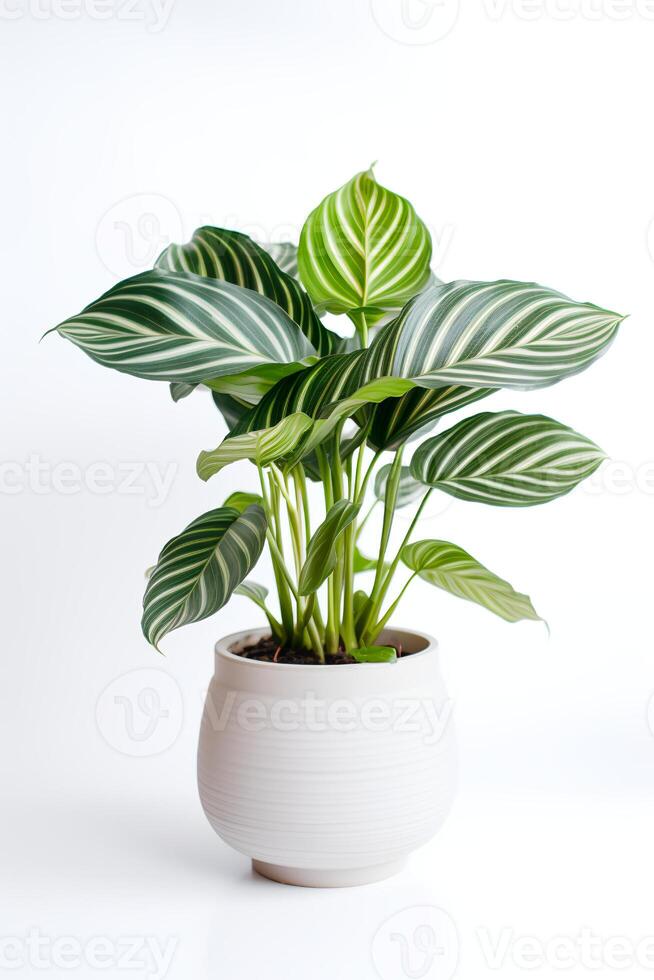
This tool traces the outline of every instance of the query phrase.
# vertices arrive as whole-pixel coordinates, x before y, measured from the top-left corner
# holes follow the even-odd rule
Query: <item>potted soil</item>
[[[55,329],[101,364],[141,378],[169,382],[175,401],[207,387],[229,431],[218,445],[200,453],[196,468],[201,479],[214,481],[220,505],[195,519],[165,545],[147,583],[141,628],[155,649],[170,631],[215,614],[236,592],[251,599],[268,621],[265,630],[250,627],[219,642],[200,735],[198,770],[201,800],[210,822],[223,839],[252,859],[258,872],[280,881],[313,886],[355,885],[388,876],[441,826],[453,799],[455,766],[450,706],[441,676],[436,643],[429,635],[392,625],[398,605],[414,578],[485,607],[509,622],[540,619],[531,601],[457,543],[419,538],[417,524],[431,493],[441,492],[489,506],[533,507],[567,493],[599,466],[605,455],[592,441],[551,418],[512,411],[471,413],[447,428],[443,417],[503,388],[528,389],[550,385],[586,368],[607,349],[624,317],[535,284],[510,281],[441,283],[430,271],[431,243],[427,228],[406,200],[379,185],[370,170],[356,176],[310,212],[298,244],[260,245],[241,233],[213,227],[198,228],[189,244],[168,246],[151,270],[121,282]],[[252,462],[252,485],[241,492],[220,495],[220,473],[231,462],[247,459]],[[272,562],[275,595],[248,577],[266,547]],[[394,518],[404,506],[414,513],[400,547],[391,545]],[[351,329],[330,329],[321,317],[340,314]],[[364,556],[359,539],[365,526],[376,547]],[[376,541],[367,522],[377,507],[381,513]]]

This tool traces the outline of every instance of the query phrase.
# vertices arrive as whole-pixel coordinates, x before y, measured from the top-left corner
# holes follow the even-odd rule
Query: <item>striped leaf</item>
[[[290,454],[306,432],[313,424],[311,419],[302,413],[293,413],[271,427],[228,437],[214,450],[201,452],[197,461],[197,472],[201,479],[206,481],[230,463],[246,459],[250,460],[261,466],[265,466]]]
[[[168,271],[189,273],[224,281],[252,290],[268,298],[282,308],[304,333],[320,355],[330,354],[340,343],[340,338],[324,327],[314,310],[307,294],[295,278],[284,271],[277,265],[270,252],[245,235],[234,231],[204,225],[195,231],[190,242],[184,245],[171,244],[157,259],[156,267]],[[288,260],[290,245],[276,246],[277,254]]]
[[[358,174],[341,188],[328,196],[309,216],[302,230],[298,254],[299,275],[317,307],[337,314],[365,309],[371,324],[389,310],[398,309],[428,281],[431,255],[431,241],[429,233],[408,201],[378,184],[370,170]]]
[[[315,592],[336,567],[337,561],[336,545],[341,535],[356,517],[360,508],[347,500],[340,500],[331,507],[322,523],[313,534],[308,544],[306,559],[300,573],[298,589],[301,596]]]
[[[182,382],[172,382],[170,385],[170,393],[174,402],[177,402],[187,397],[196,389],[197,385],[196,383],[189,384]]]
[[[422,435],[447,413],[460,409],[466,405],[492,394],[496,389],[477,389],[458,386],[449,386],[437,389],[415,388],[399,398],[387,399],[377,405],[366,408],[364,417],[372,416],[367,440],[373,450],[394,451],[413,437]]]
[[[402,508],[407,506],[424,496],[426,491],[423,483],[414,479],[408,466],[401,467],[396,503],[396,508]],[[392,464],[386,464],[377,473],[374,486],[374,494],[380,501],[384,501],[389,474],[392,468]]]
[[[368,379],[390,376],[412,379],[419,387],[432,388],[459,385],[475,388],[505,388],[528,389],[546,386],[583,370],[603,353],[614,338],[623,317],[589,304],[573,302],[557,292],[532,284],[504,281],[490,283],[459,281],[426,289],[407,304],[398,318],[386,326],[372,342],[366,370]]]
[[[351,391],[358,392],[362,383],[361,366],[366,355],[366,351],[357,351],[349,354],[337,354],[321,359],[317,364],[284,379],[273,387],[264,397],[234,429],[234,435],[254,429],[266,428],[277,423],[292,412],[301,412],[315,419],[333,403],[340,404]]]
[[[435,540],[415,542],[404,547],[400,556],[406,566],[428,582],[452,594],[479,604],[509,622],[524,620],[541,620],[528,596],[516,592],[510,584],[497,576],[461,548],[448,542]]]
[[[275,385],[244,424],[260,427],[264,418],[277,421],[287,410],[303,410],[320,421],[301,447],[307,453],[331,432],[335,424],[342,416],[374,413],[369,440],[374,449],[392,449],[446,413],[486,396],[497,386],[530,388],[550,384],[583,369],[604,351],[612,339],[622,318],[587,304],[577,304],[549,290],[527,284],[501,282],[497,283],[457,283],[429,288],[409,303],[397,319],[383,328],[368,350],[334,356]]]
[[[411,462],[411,473],[415,479],[462,499],[501,506],[529,506],[549,501],[570,491],[582,480],[592,474],[606,457],[594,443],[565,426],[547,417],[507,411],[499,413],[482,413],[464,420],[445,432],[429,439],[418,448]]]
[[[145,592],[142,626],[145,637],[157,650],[163,637],[180,626],[204,619],[218,610],[228,601],[236,587],[244,580],[256,563],[264,547],[267,525],[263,509],[253,505],[242,514],[231,508],[218,508],[199,517],[164,546]]]
[[[185,274],[152,270],[119,283],[78,315],[63,322],[56,329],[99,363],[138,377],[191,384],[248,373],[256,375],[264,383],[274,383],[281,375],[292,373],[316,357],[314,348],[298,327],[280,307],[265,297],[226,282]]]

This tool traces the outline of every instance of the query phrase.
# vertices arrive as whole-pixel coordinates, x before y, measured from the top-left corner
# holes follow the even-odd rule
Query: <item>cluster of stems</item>
[[[321,662],[330,655],[372,645],[389,620],[416,573],[410,576],[392,600],[386,601],[403,551],[431,492],[427,490],[397,552],[387,561],[388,548],[397,503],[402,464],[403,446],[395,451],[385,489],[383,523],[377,552],[374,582],[369,595],[355,589],[355,559],[359,537],[378,500],[374,502],[362,519],[358,519],[370,480],[382,453],[366,451],[366,429],[361,432],[362,441],[353,452],[344,450],[342,421],[326,443],[316,449],[326,513],[339,501],[348,500],[359,512],[336,541],[337,563],[321,589],[326,595],[326,610],[322,610],[317,591],[303,596],[299,591],[299,580],[312,530],[312,517],[305,470],[301,462],[285,470],[274,464],[258,468],[262,496],[268,522],[267,538],[280,606],[280,621],[264,606],[274,635],[282,646],[311,649]],[[363,328],[356,324],[363,344],[368,339],[364,321]],[[293,561],[287,560],[289,541]]]

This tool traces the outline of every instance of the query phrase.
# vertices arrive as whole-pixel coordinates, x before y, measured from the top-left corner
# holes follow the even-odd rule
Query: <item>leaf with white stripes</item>
[[[449,386],[436,389],[414,388],[400,398],[386,399],[379,404],[366,408],[364,417],[372,416],[367,438],[369,446],[375,450],[394,451],[411,439],[424,434],[443,416],[494,393],[496,389],[482,388],[478,389],[459,386]]]
[[[371,324],[388,310],[399,308],[425,285],[430,276],[431,242],[429,232],[408,201],[378,184],[370,170],[358,174],[341,188],[327,196],[309,216],[302,230],[298,254],[300,277],[317,307],[337,314],[364,309]]]
[[[383,328],[370,346],[367,378],[390,376],[412,379],[416,385],[426,388],[441,388],[449,385],[476,388],[504,388],[529,389],[547,386],[585,369],[605,351],[614,338],[623,317],[587,303],[577,303],[554,291],[534,284],[506,281],[488,283],[459,281],[426,289],[407,304],[398,318]]]
[[[316,530],[309,541],[306,559],[300,573],[298,589],[300,595],[307,595],[316,591],[335,568],[338,560],[336,545],[341,535],[356,517],[360,507],[344,499],[338,501],[331,507],[322,523]]]
[[[406,545],[402,550],[401,559],[406,566],[428,582],[454,595],[477,603],[509,622],[524,620],[541,620],[528,596],[515,591],[510,584],[493,573],[461,548],[449,542],[436,540],[425,540]]]
[[[296,324],[276,303],[254,292],[223,281],[186,274],[152,270],[119,283],[76,316],[64,321],[57,330],[101,364],[138,377],[191,384],[248,373],[269,384],[315,360],[315,349]]]
[[[366,352],[357,351],[346,354],[337,354],[324,358],[310,367],[285,378],[273,387],[234,429],[234,435],[253,429],[261,429],[276,424],[292,412],[302,412],[317,419],[323,410],[333,403],[338,403],[353,391],[357,391],[363,382],[361,368]]]
[[[606,457],[604,453],[591,441],[551,418],[508,411],[499,413],[482,413],[466,419],[445,432],[427,440],[415,451],[410,468],[415,479],[461,499],[501,506],[529,506],[549,501],[569,492],[581,481],[592,474]]]
[[[302,413],[293,413],[271,427],[228,437],[214,450],[201,452],[197,461],[197,472],[201,479],[206,481],[230,463],[246,459],[250,460],[261,466],[265,466],[290,454],[313,423],[309,416]]]
[[[204,225],[195,231],[190,242],[184,245],[170,244],[157,259],[156,267],[167,271],[191,273],[196,275],[225,281],[254,291],[268,298],[281,307],[306,335],[319,354],[326,355],[335,350],[340,343],[338,335],[326,329],[315,312],[307,294],[295,278],[284,271],[277,265],[269,250],[259,245],[246,235],[235,231]]]
[[[244,580],[257,562],[265,543],[267,524],[263,508],[253,505],[242,513],[232,508],[217,508],[196,519],[164,546],[145,592],[142,628],[145,636],[156,649],[165,635],[183,625],[204,619],[224,606],[237,586]]]
[[[170,387],[170,393],[174,402],[177,402],[189,396],[197,387],[196,383],[187,384],[183,382],[171,382]]]
[[[401,466],[396,503],[396,508],[404,508],[424,496],[426,492],[424,484],[414,479],[408,466]],[[392,464],[386,464],[377,473],[374,486],[374,493],[378,500],[384,501],[388,479],[392,468]]]

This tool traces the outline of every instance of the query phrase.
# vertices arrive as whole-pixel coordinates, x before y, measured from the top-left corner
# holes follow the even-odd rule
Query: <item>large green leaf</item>
[[[121,282],[77,315],[58,325],[58,331],[103,365],[143,378],[191,383],[236,376],[245,373],[257,376],[264,385],[274,383],[279,377],[297,370],[316,357],[314,348],[298,327],[280,307],[265,297],[229,283],[188,274],[152,270]]]
[[[426,289],[407,304],[398,318],[383,328],[371,345],[366,370],[367,379],[390,376],[410,379],[422,388],[440,388],[457,385],[475,388],[506,388],[529,389],[549,385],[584,369],[603,353],[614,338],[623,317],[589,304],[575,302],[552,290],[533,284],[504,281],[487,283],[459,281]]]
[[[390,309],[398,309],[428,281],[431,255],[430,234],[408,201],[378,184],[370,170],[358,174],[341,188],[327,196],[309,216],[302,230],[298,254],[299,273],[310,295],[319,308],[335,313],[365,310],[371,323]]]
[[[606,456],[594,443],[565,426],[547,417],[507,411],[499,413],[482,413],[464,420],[445,432],[426,440],[416,451],[409,467],[415,479],[462,499],[502,506],[529,506],[549,501],[570,491],[582,480],[592,474]]]
[[[314,310],[308,295],[293,276],[289,275],[278,266],[269,252],[244,234],[206,225],[196,230],[190,242],[184,245],[170,244],[157,260],[156,267],[169,271],[184,272],[225,281],[247,288],[267,297],[281,307],[306,335],[318,353],[324,355],[331,353],[340,344],[340,338],[324,327]]]
[[[461,548],[446,541],[426,540],[407,545],[402,549],[401,558],[405,565],[431,584],[452,594],[479,604],[509,622],[516,622],[520,620],[541,620],[528,596],[516,592],[510,584],[497,576]]]
[[[414,479],[408,466],[401,467],[396,503],[395,507],[402,508],[409,505],[425,495],[425,489],[424,484]],[[375,479],[374,490],[375,495],[379,500],[384,501],[388,479],[392,468],[392,464],[385,464],[378,472]]]
[[[374,449],[394,450],[416,432],[438,420],[443,415],[490,394],[496,387],[533,388],[549,385],[584,369],[604,352],[613,339],[623,317],[591,305],[573,302],[560,294],[536,285],[504,281],[493,283],[458,282],[429,287],[407,304],[400,316],[383,328],[374,340],[356,379],[358,383],[391,377],[407,379],[407,391],[400,397],[364,410],[372,419],[368,440]]]
[[[337,563],[336,543],[341,535],[357,516],[360,507],[346,500],[340,500],[331,507],[322,523],[316,530],[309,541],[306,559],[300,573],[298,590],[301,595],[308,595],[316,590],[335,568]]]
[[[375,448],[393,448],[414,432],[447,412],[487,395],[497,386],[530,388],[550,384],[591,364],[613,339],[621,318],[598,308],[570,301],[551,291],[525,283],[462,283],[431,287],[409,303],[398,318],[383,328],[368,350],[332,356],[274,386],[242,424],[245,428],[266,426],[290,411],[304,410],[318,421],[299,449],[306,454],[327,437],[340,418],[370,411],[369,406],[379,402],[376,437],[371,440]],[[378,431],[385,420],[390,436]],[[465,384],[453,383],[455,373]],[[426,388],[429,397],[420,397]]]
[[[197,461],[197,472],[201,479],[206,481],[228,464],[245,459],[251,460],[261,466],[265,466],[290,454],[306,432],[313,424],[311,419],[303,413],[293,413],[271,427],[259,430],[254,430],[240,435],[227,437],[215,450],[201,452]]]
[[[145,592],[142,629],[149,642],[157,648],[165,635],[183,625],[204,619],[218,610],[228,601],[236,587],[244,580],[256,563],[264,546],[267,526],[263,508],[253,505],[242,514],[234,508],[217,508],[196,519],[164,546]]]

